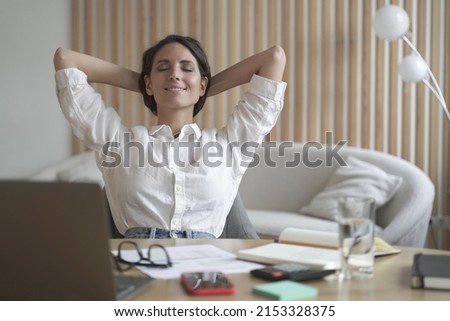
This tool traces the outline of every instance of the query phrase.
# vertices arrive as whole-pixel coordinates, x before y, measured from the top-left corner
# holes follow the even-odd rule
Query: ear
[[[152,96],[153,94],[152,86],[151,84],[150,77],[146,75],[145,77],[144,75],[145,88],[147,95]]]
[[[200,85],[200,97],[204,96],[205,94],[208,82],[208,78],[206,77],[202,77]]]

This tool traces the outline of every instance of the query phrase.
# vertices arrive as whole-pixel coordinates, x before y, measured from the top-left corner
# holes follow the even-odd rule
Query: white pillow
[[[379,208],[388,202],[396,193],[402,182],[402,178],[394,175],[389,174],[378,167],[350,156],[346,160],[347,166],[339,167],[330,177],[324,190],[314,197],[310,203],[300,209],[300,213],[336,221],[338,210],[338,205],[339,199],[346,195],[363,196],[369,196],[375,199],[376,207]]]
[[[104,183],[103,178],[100,171],[97,166],[94,158],[83,160],[69,167],[58,172],[57,176],[59,181],[70,182],[83,182],[96,183],[103,187]]]

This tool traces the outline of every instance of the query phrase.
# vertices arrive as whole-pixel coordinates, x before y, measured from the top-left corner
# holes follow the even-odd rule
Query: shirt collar
[[[190,123],[192,124],[187,124],[182,127],[179,137],[179,139],[181,139],[185,136],[189,136],[190,134],[194,134],[196,139],[199,139],[201,136],[201,131],[199,127],[196,123]],[[165,137],[172,138],[172,133],[170,127],[164,124],[162,125],[151,126],[148,131],[150,136],[155,136],[159,133],[161,135]]]

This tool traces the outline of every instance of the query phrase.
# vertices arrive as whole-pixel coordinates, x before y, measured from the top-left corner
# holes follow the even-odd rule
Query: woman
[[[90,148],[96,151],[97,161],[105,182],[105,187],[115,223],[120,233],[127,237],[164,238],[168,237],[203,238],[216,238],[221,234],[228,213],[236,196],[241,179],[251,158],[250,152],[274,126],[283,105],[283,96],[286,85],[282,80],[285,64],[285,57],[283,49],[276,46],[250,57],[211,77],[206,56],[198,42],[190,37],[170,35],[144,53],[141,74],[94,57],[60,48],[56,52],[54,58],[58,97],[63,113],[70,123],[75,134]],[[88,83],[103,83],[142,93],[146,105],[158,118],[158,125],[147,128],[140,126],[125,128],[113,108],[106,106],[99,95]],[[193,121],[194,116],[202,109],[206,97],[217,94],[234,87],[250,81],[250,89],[243,97],[222,129],[200,129]]]

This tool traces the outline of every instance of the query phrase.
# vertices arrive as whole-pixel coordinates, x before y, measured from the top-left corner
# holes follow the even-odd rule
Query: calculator
[[[251,275],[268,280],[272,281],[283,280],[287,279],[295,281],[303,281],[310,280],[319,279],[336,272],[336,270],[332,269],[323,270],[310,268],[310,267],[297,263],[284,263],[282,264],[275,264],[275,265],[253,270],[250,271]]]

